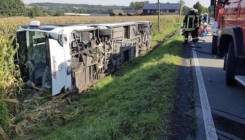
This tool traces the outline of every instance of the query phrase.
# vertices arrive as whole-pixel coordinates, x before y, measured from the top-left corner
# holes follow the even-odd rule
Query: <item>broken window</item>
[[[52,83],[50,65],[50,61],[49,44],[47,35],[43,32],[28,31],[24,32],[20,33],[22,34],[17,34],[17,37],[20,48],[19,47],[18,54],[19,64],[21,68],[21,71],[25,71],[24,73],[27,75],[22,75],[22,77],[26,83],[32,87],[40,87],[42,86],[46,88],[51,88]]]

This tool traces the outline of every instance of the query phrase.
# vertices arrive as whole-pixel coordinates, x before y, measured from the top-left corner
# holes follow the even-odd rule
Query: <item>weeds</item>
[[[19,73],[15,66],[14,61],[14,55],[18,49],[13,47],[14,37],[13,35],[9,40],[9,35],[3,35],[5,36],[0,36],[0,85],[0,120],[1,132],[0,134],[4,137],[2,138],[6,139],[6,137],[3,130],[6,130],[8,127],[9,122],[10,124],[10,118],[9,114],[15,114],[17,111],[17,104],[18,102],[16,98],[16,94],[18,93],[20,89],[21,81],[18,80],[19,74]]]

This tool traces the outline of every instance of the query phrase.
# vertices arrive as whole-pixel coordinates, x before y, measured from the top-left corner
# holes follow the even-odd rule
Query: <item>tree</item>
[[[53,16],[64,16],[64,11],[57,11],[51,14]]]
[[[29,8],[27,10],[27,15],[31,18],[35,18],[37,16],[41,16],[42,14],[42,13],[39,7],[37,6],[33,6],[35,7]]]
[[[187,15],[189,12],[190,8],[186,6],[183,6],[182,11],[182,15]]]
[[[23,16],[25,13],[25,8],[24,3],[20,0],[0,0],[0,15],[5,16]]]
[[[42,14],[40,7],[36,6],[33,7],[33,11],[35,15],[36,16],[41,16]]]
[[[201,5],[199,1],[197,3],[193,5],[193,9],[194,8],[198,10],[199,14],[204,13],[209,13],[208,8],[205,7]]]
[[[31,18],[34,18],[35,16],[33,10],[32,12],[32,8],[26,8],[26,15]]]
[[[43,11],[42,16],[48,16],[50,15],[46,12],[44,12]]]
[[[143,8],[144,4],[148,4],[150,2],[148,1],[138,1],[136,2],[131,2],[129,7],[130,7],[131,10],[138,10]]]

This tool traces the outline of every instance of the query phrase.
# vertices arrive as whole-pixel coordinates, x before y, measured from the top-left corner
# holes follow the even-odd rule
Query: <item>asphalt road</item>
[[[205,53],[211,53],[211,48],[212,36],[200,38],[204,41],[200,41],[195,45],[202,48],[195,48],[195,50],[191,50],[196,52],[202,76],[206,91],[208,102],[210,107],[211,113],[212,118],[218,139],[227,140],[233,139],[237,140],[241,139],[245,139],[245,87],[238,83],[236,87],[228,87],[225,82],[225,71],[223,71],[223,63],[224,63],[223,59],[216,59],[214,55]],[[202,119],[206,119],[202,110],[200,96],[200,91],[197,79],[196,72],[195,68],[193,66],[194,91],[195,93],[196,105],[197,123],[198,121],[197,130],[197,139],[207,139],[205,136],[205,121]]]

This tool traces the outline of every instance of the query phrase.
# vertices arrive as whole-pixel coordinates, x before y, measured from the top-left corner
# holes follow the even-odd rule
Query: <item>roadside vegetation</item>
[[[12,47],[12,43],[13,43],[15,38],[12,36],[11,38],[9,35],[5,34],[5,35],[0,36],[0,136],[1,136],[5,139],[7,138],[7,134],[3,131],[9,128],[10,121],[11,115],[9,114],[16,114],[18,111],[17,106],[18,100],[15,98],[17,98],[17,94],[21,91],[22,83],[20,79],[19,81],[19,77],[20,73],[18,71],[18,67],[15,67],[14,60],[14,56],[17,50],[17,48]]]
[[[47,93],[43,91],[37,96],[31,99],[24,98],[31,92],[27,90],[22,90],[22,84],[18,77],[18,66],[15,66],[13,57],[15,53],[14,40],[9,39],[20,25],[29,24],[30,19],[23,17],[14,18],[3,18],[0,22],[0,45],[1,53],[0,68],[4,70],[0,75],[0,111],[0,135],[6,139],[6,137],[17,139],[119,139],[156,139],[162,137],[167,136],[169,132],[170,114],[173,108],[175,90],[174,83],[177,66],[181,63],[179,54],[180,54],[182,36],[175,36],[147,54],[134,59],[124,64],[122,68],[113,75],[106,78],[98,82],[88,91],[82,94],[72,93],[62,94],[53,98]],[[99,18],[91,17],[87,18],[75,17],[40,17],[33,20],[40,20],[41,24],[62,23],[97,22],[148,20],[153,22],[152,35],[153,33],[152,44],[155,45],[160,43],[163,38],[175,31],[178,27],[178,16],[161,16],[161,33],[157,34],[157,16],[145,16],[143,17],[117,17]],[[10,78],[6,78],[6,72]]]

